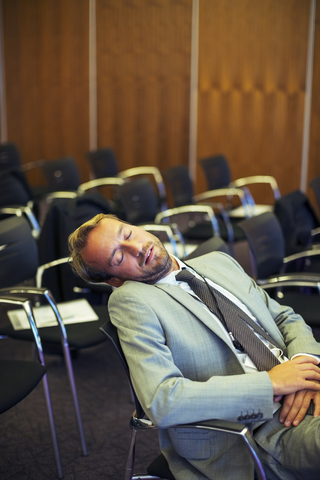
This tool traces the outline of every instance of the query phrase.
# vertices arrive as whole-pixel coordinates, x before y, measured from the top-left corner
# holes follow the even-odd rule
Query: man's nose
[[[128,243],[127,241],[126,247],[127,251],[132,255],[138,257],[141,253],[143,250],[143,246],[141,242],[137,242],[129,241]]]

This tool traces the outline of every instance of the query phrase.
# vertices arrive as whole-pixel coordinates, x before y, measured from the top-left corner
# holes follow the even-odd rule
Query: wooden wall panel
[[[298,0],[233,0],[232,2],[223,0],[200,0],[199,41],[199,92],[198,115],[198,159],[217,153],[224,153],[230,162],[233,178],[261,173],[275,176],[283,194],[299,187],[302,139],[309,13],[309,2]],[[198,191],[206,188],[202,172],[198,166]]]
[[[320,0],[317,0],[316,5],[315,33],[314,54],[313,77],[312,102],[311,113],[310,149],[309,158],[308,181],[320,175],[320,97],[319,93],[320,75]],[[307,194],[314,206],[318,209],[318,213],[320,214],[320,210],[317,204],[315,197],[310,186],[307,190]]]
[[[190,84],[191,14],[192,0],[97,0],[97,37],[98,123],[98,143],[100,147],[109,146],[114,149],[121,169],[139,165],[155,165],[164,170],[171,165],[188,161]]]
[[[88,15],[89,9],[87,0],[3,0],[4,41],[7,101],[8,139],[16,143],[25,162],[42,158],[51,159],[66,155],[73,156],[78,162],[83,180],[88,178],[87,165],[83,160],[83,155],[88,149]]]
[[[262,172],[275,175],[283,193],[299,187],[301,156],[309,14],[310,0],[200,0],[199,53],[198,158],[221,152],[226,154],[230,162],[234,178]],[[98,145],[114,147],[121,168],[145,164],[156,165],[163,169],[178,163],[188,163],[191,32],[192,0],[96,0],[97,24]],[[88,92],[89,0],[2,0],[3,12],[8,138],[18,144],[24,163],[36,159],[72,155],[77,161],[84,181],[89,175],[85,153],[89,147],[89,97]],[[320,71],[320,41],[319,28],[320,0],[317,0],[309,174],[309,180],[320,173],[319,153],[320,101],[318,90]],[[198,167],[196,192],[206,188],[202,171]]]

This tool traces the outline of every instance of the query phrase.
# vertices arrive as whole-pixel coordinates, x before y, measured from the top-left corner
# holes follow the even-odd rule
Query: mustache
[[[154,243],[151,242],[147,242],[147,243],[143,245],[143,249],[142,250],[139,254],[139,265],[142,269],[145,264],[145,261],[147,253],[152,246],[154,246]]]

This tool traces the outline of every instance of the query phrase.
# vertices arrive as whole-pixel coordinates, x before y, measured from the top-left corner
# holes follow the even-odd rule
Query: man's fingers
[[[280,422],[283,423],[287,427],[292,426],[290,425],[297,426],[302,421],[306,414],[309,408],[311,402],[314,401],[315,405],[315,411],[314,416],[320,415],[320,393],[308,390],[304,390],[290,395],[286,396],[283,407],[280,414]]]
[[[300,355],[291,360],[292,362],[300,364],[305,363],[312,363],[315,365],[319,365],[319,359],[315,358],[316,357]]]

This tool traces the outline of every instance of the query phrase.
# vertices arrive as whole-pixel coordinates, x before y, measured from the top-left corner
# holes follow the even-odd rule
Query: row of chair
[[[40,161],[31,166],[19,165],[19,155],[14,144],[1,144],[0,156],[4,170],[0,176],[1,193],[0,198],[1,214],[10,214],[19,207],[18,213],[27,215],[30,222],[32,222],[34,234],[38,236],[52,202],[61,199],[78,197],[92,191],[97,191],[105,197],[104,187],[112,185],[112,193],[108,192],[107,197],[113,211],[121,218],[133,223],[148,224],[148,228],[162,236],[165,235],[175,254],[182,257],[201,242],[215,234],[220,235],[231,243],[234,239],[234,228],[231,224],[222,204],[208,201],[194,204],[191,209],[190,201],[187,206],[175,205],[173,209],[165,209],[166,195],[162,177],[158,169],[154,167],[136,167],[120,173],[117,167],[116,160],[110,149],[103,149],[87,154],[96,168],[96,175],[101,175],[81,185],[80,176],[76,163],[72,157],[65,157],[51,161]],[[32,167],[40,167],[47,180],[47,192],[33,193],[24,176],[24,172]],[[247,206],[247,199],[243,189],[233,189],[237,193],[244,206]],[[172,185],[174,191],[178,192],[177,186]],[[37,218],[33,217],[31,209],[35,212]],[[187,248],[184,242],[185,238],[189,244]],[[218,210],[220,218],[214,213]],[[181,188],[185,189],[185,180]],[[232,191],[227,189],[229,197]],[[154,224],[163,224],[156,228]],[[183,180],[182,170],[179,175]],[[11,169],[9,158],[12,158]],[[38,211],[34,210],[35,203]],[[134,180],[129,182],[129,178]],[[215,196],[216,192],[211,195]]]
[[[106,179],[115,178],[124,180],[135,178],[139,175],[150,176],[156,189],[158,206],[160,211],[166,209],[168,201],[167,189],[170,189],[172,200],[172,207],[177,207],[205,201],[205,203],[211,202],[211,206],[221,213],[222,203],[213,202],[213,198],[223,195],[230,201],[231,196],[237,196],[240,191],[240,197],[242,216],[248,216],[254,205],[253,199],[245,184],[261,182],[267,183],[271,180],[276,184],[275,180],[271,177],[261,176],[249,177],[241,180],[241,190],[237,190],[236,182],[230,184],[231,176],[227,160],[224,156],[216,155],[200,161],[204,168],[208,183],[209,190],[204,197],[194,198],[192,183],[186,167],[182,165],[168,169],[162,174],[156,167],[146,166],[132,168],[124,171],[119,170],[117,160],[112,149],[108,148],[102,148],[87,154],[91,171],[91,180],[81,185],[79,172],[76,163],[72,157],[63,157],[50,162],[43,160],[22,165],[18,149],[15,144],[9,142],[0,145],[0,166],[2,171],[8,172],[8,169],[19,169],[20,176],[33,168],[40,168],[43,175],[47,182],[46,193],[73,191],[86,191],[106,184],[116,183],[115,180],[106,182]],[[220,223],[223,227],[222,237],[226,238],[225,230],[229,241],[234,235],[229,225],[225,226],[226,215],[222,215],[225,222]],[[32,195],[23,184],[23,192],[21,204],[25,204],[27,199]],[[13,182],[11,179],[10,192],[19,198],[18,193],[12,187]],[[9,179],[1,179],[4,186],[9,184]],[[3,197],[9,202],[9,189]],[[273,192],[276,199],[278,194],[277,185]],[[237,210],[233,209],[232,216],[236,214]],[[4,203],[0,197],[0,205]],[[215,190],[219,189],[219,195]],[[235,189],[232,193],[231,188]]]

